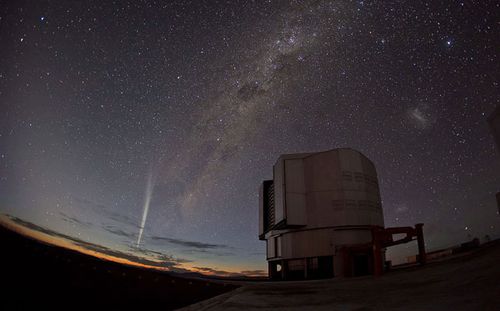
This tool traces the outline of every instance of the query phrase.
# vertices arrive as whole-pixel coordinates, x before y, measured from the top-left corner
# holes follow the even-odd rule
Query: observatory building
[[[420,258],[425,261],[425,251],[423,247],[422,225],[417,225],[416,229],[408,227],[385,229],[383,213],[376,169],[373,163],[365,156],[356,150],[345,148],[313,153],[290,154],[280,156],[273,168],[273,179],[264,181],[260,188],[259,229],[259,239],[267,242],[267,257],[269,268],[269,277],[275,279],[289,279],[320,278],[338,276],[353,276],[382,273],[385,255],[385,247],[410,241],[413,237],[420,236],[419,243]],[[392,241],[392,235],[397,233],[407,234],[405,238],[397,241]]]

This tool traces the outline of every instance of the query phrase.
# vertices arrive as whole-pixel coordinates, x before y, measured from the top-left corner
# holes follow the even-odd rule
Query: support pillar
[[[373,228],[372,231],[372,243],[373,265],[373,272],[374,276],[381,276],[383,272],[382,246],[381,244],[382,242],[380,238],[380,232],[379,228]]]
[[[423,235],[423,225],[424,224],[420,223],[415,225],[416,233],[417,236],[418,250],[419,253],[418,258],[419,263],[422,265],[426,264],[426,258],[425,243]]]

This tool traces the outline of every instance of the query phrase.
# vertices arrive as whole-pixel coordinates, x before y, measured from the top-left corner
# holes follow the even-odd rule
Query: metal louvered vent
[[[272,181],[265,181],[264,184],[264,204],[265,226],[264,231],[266,231],[270,229],[275,223],[275,215],[274,192],[274,182]]]

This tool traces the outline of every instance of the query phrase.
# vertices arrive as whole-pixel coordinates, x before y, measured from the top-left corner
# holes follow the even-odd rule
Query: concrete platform
[[[366,277],[312,281],[280,282],[234,282],[242,286],[232,291],[181,309],[184,310],[330,310],[486,310],[500,310],[500,241],[494,241],[472,252],[437,262],[431,263],[424,267],[414,267],[388,273],[378,278]]]

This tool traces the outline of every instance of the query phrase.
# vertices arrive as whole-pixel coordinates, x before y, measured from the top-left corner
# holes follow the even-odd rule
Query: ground
[[[500,241],[494,241],[472,252],[438,262],[430,263],[423,267],[414,267],[390,272],[381,277],[366,277],[308,281],[282,282],[253,282],[239,283],[240,287],[232,291],[185,308],[181,310],[239,310],[243,309],[264,310],[268,309],[279,310],[394,310],[500,310]]]
[[[500,240],[490,242],[475,250],[438,262],[433,262],[423,267],[411,267],[390,272],[380,277],[338,278],[326,280],[283,282],[255,281],[251,282],[223,279],[215,280],[202,277],[184,277],[109,262],[62,248],[41,243],[0,227],[0,243],[2,250],[0,257],[0,272],[2,284],[2,306],[6,310],[21,310],[33,305],[40,307],[81,307],[86,306],[99,307],[112,306],[112,309],[153,306],[166,310],[184,307],[184,310],[325,310],[450,310],[500,310]]]
[[[223,282],[215,283],[207,279],[175,275],[148,269],[143,269],[103,260],[60,247],[45,244],[18,234],[0,226],[0,275],[1,301],[0,305],[2,310],[20,310],[43,309],[73,309],[73,307],[99,309],[110,307],[113,311],[121,308],[130,309],[137,306],[139,311],[148,306],[161,307],[162,310],[173,310],[218,295],[237,287]]]

